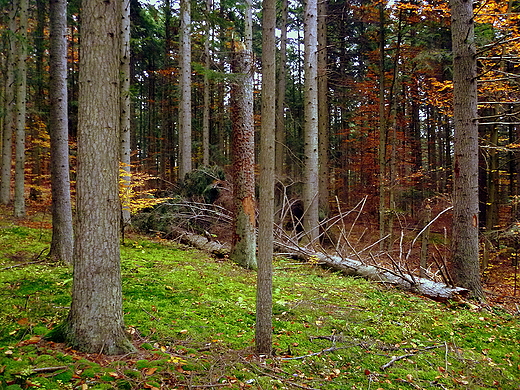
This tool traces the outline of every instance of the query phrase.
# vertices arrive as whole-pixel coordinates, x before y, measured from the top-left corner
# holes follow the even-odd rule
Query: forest
[[[136,352],[136,343],[128,335],[125,305],[129,246],[142,247],[140,235],[196,247],[254,274],[254,353],[267,357],[276,352],[273,321],[277,322],[273,282],[281,278],[273,267],[282,258],[305,263],[314,273],[318,267],[401,288],[444,303],[453,301],[469,310],[502,310],[518,314],[518,280],[520,168],[520,120],[518,87],[520,60],[520,2],[513,0],[395,0],[218,1],[162,0],[0,0],[0,127],[1,131],[0,200],[4,214],[2,237],[31,235],[12,226],[30,226],[35,215],[46,215],[51,233],[45,259],[51,264],[73,270],[70,307],[60,321],[49,321],[46,339],[88,354],[120,355]],[[422,346],[421,353],[441,346]],[[34,263],[22,262],[3,271]]]

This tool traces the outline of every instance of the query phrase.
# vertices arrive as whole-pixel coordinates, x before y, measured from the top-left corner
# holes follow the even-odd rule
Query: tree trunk
[[[379,4],[380,27],[379,44],[379,147],[378,151],[379,171],[379,236],[381,240],[379,248],[384,249],[384,242],[383,238],[389,234],[388,229],[388,216],[389,210],[388,199],[388,178],[387,150],[388,128],[386,111],[385,107],[386,103],[385,55],[385,33],[384,35],[385,21],[384,13],[385,2]]]
[[[71,203],[69,165],[68,126],[68,119],[67,104],[68,100],[67,87],[67,0],[50,0],[50,26],[49,93],[50,108],[49,127],[51,150],[50,164],[51,174],[52,208],[52,234],[51,247],[49,256],[53,258],[58,259],[67,264],[72,264],[73,246],[73,224]]]
[[[210,19],[210,13],[212,9],[212,0],[206,0],[206,20],[205,31],[206,35],[204,41],[204,61],[205,71],[203,77],[203,103],[202,136],[202,143],[203,165],[207,167],[210,163],[210,107],[211,103],[210,98],[210,87],[209,76],[208,74],[210,70],[211,61],[210,56],[210,42],[211,26],[209,21]]]
[[[17,60],[16,93],[16,131],[15,154],[15,178],[14,201],[14,217],[19,218],[24,217],[26,213],[25,204],[25,168],[26,110],[27,88],[27,55],[28,51],[27,46],[28,10],[28,4],[27,0],[19,0],[19,22],[18,31]]]
[[[482,298],[483,294],[480,275],[479,259],[478,214],[478,130],[477,107],[477,76],[476,49],[474,39],[474,27],[473,2],[466,0],[450,0],[451,12],[451,23],[453,54],[454,120],[455,132],[454,140],[453,203],[453,255],[454,275],[456,283],[470,290],[475,297]]]
[[[247,268],[256,268],[255,198],[254,157],[253,89],[252,26],[251,1],[246,0],[245,46],[235,41],[236,50],[234,56],[232,68],[235,80],[232,90],[232,102],[233,182],[233,194],[235,201],[235,221],[232,253],[230,258],[238,264]]]
[[[258,261],[257,284],[256,321],[255,343],[257,353],[270,355],[272,350],[272,277],[274,206],[275,161],[273,155],[276,149],[275,144],[276,110],[276,45],[275,41],[276,19],[276,0],[263,0],[262,34],[262,115],[260,143],[259,211]]]
[[[131,114],[130,85],[130,0],[123,0],[122,7],[122,19],[121,38],[122,36],[120,73],[121,81],[121,133],[120,156],[121,165],[126,174],[122,178],[122,183],[123,191],[121,210],[123,229],[130,223],[130,215],[129,196],[131,177]]]
[[[319,234],[318,227],[319,191],[318,174],[318,93],[317,50],[318,46],[317,33],[317,0],[308,0],[305,7],[304,28],[305,31],[304,40],[305,51],[304,60],[304,164],[305,174],[303,196],[304,214],[304,226],[307,238],[310,242],[314,242],[317,238]]]
[[[326,218],[330,212],[329,202],[330,183],[329,170],[329,150],[330,146],[329,131],[328,83],[327,65],[327,2],[323,0],[319,2],[318,9],[318,109],[319,113],[318,117],[319,137],[319,208]]]
[[[276,135],[275,158],[276,177],[281,181],[286,173],[285,166],[286,131],[285,126],[285,103],[286,83],[287,51],[287,26],[288,4],[288,0],[282,0],[281,6],[280,25],[280,53],[279,57],[278,70],[276,110]]]
[[[122,354],[134,349],[125,334],[122,307],[119,236],[120,232],[120,203],[118,195],[120,144],[120,101],[121,2],[99,0],[85,0],[83,4],[81,17],[82,23],[82,53],[80,67],[79,120],[78,129],[77,218],[74,254],[74,274],[71,308],[63,330],[65,339],[73,348],[89,353]]]
[[[11,200],[11,179],[12,157],[12,147],[15,122],[15,105],[16,101],[15,86],[16,52],[16,40],[15,36],[17,27],[16,18],[16,1],[11,1],[8,16],[8,28],[10,32],[8,36],[8,50],[6,71],[5,106],[5,115],[2,142],[2,154],[0,184],[0,203],[7,205]]]
[[[179,179],[183,181],[186,175],[192,170],[192,147],[191,104],[191,13],[190,0],[180,0],[181,21],[180,32],[180,89],[179,118]]]

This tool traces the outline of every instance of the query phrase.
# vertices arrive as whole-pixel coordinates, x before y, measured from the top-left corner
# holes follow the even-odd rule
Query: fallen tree
[[[461,287],[453,287],[446,284],[399,271],[395,271],[372,265],[368,265],[358,260],[336,256],[332,256],[321,252],[317,252],[307,248],[277,241],[275,247],[277,251],[293,258],[305,261],[313,259],[321,264],[350,276],[358,276],[373,281],[392,285],[405,290],[414,292],[429,298],[443,301],[451,299],[457,299],[469,296],[469,290]],[[219,257],[223,257],[229,253],[230,249],[229,245],[212,240],[204,236],[189,232],[176,227],[172,232],[179,242],[190,245]]]
[[[306,248],[281,242],[277,242],[277,247],[287,255],[303,260],[315,259],[320,263],[335,270],[340,271],[346,275],[359,276],[369,280],[393,285],[408,291],[411,291],[430,298],[443,301],[450,299],[457,299],[469,296],[469,290],[461,287],[455,287],[439,282],[424,278],[421,278],[409,273],[405,273],[400,270],[394,271],[381,267],[372,265],[368,265],[358,260],[337,256],[332,256],[321,252],[317,252]]]

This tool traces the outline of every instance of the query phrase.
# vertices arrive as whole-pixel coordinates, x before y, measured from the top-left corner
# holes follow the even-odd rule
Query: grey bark
[[[275,40],[276,18],[276,0],[263,0],[262,32],[262,120],[261,125],[259,162],[260,166],[259,191],[258,262],[255,343],[257,354],[271,354],[272,346],[272,276],[274,211],[275,201],[274,196],[275,162],[273,158],[275,151],[276,101],[276,53]]]
[[[280,52],[279,56],[277,81],[276,120],[276,140],[275,161],[276,177],[281,180],[285,174],[285,150],[286,146],[285,111],[286,76],[287,58],[287,27],[288,5],[288,0],[282,0],[281,4],[280,23]]]
[[[52,234],[51,247],[49,256],[68,264],[72,264],[73,246],[73,224],[70,189],[68,134],[67,89],[67,0],[50,0],[50,30],[49,91],[50,111],[49,126],[51,153],[50,159],[52,204]]]
[[[82,26],[79,103],[76,237],[74,252],[74,273],[71,308],[64,329],[65,340],[74,348],[89,353],[119,354],[134,350],[124,331],[122,303],[119,236],[120,232],[120,203],[118,193],[120,146],[120,75],[121,35],[121,2],[98,0],[85,0],[81,14]]]
[[[474,34],[473,2],[468,0],[450,0],[453,55],[454,134],[453,210],[453,237],[452,242],[454,273],[455,282],[471,291],[475,297],[482,298],[483,294],[481,282],[479,260],[478,211],[478,130],[477,107],[477,74],[476,49]]]
[[[180,0],[180,7],[181,22],[180,31],[180,82],[179,125],[179,179],[183,181],[186,175],[192,170],[192,140],[191,111],[191,13],[190,0]]]
[[[28,51],[27,46],[28,12],[28,4],[27,0],[19,0],[18,6],[19,18],[19,22],[17,34],[18,39],[17,52],[16,83],[16,127],[15,150],[15,177],[14,200],[14,217],[19,218],[24,217],[26,213],[25,200],[25,168],[26,110],[27,88],[27,55]]]
[[[121,36],[122,40],[121,47],[121,64],[120,68],[121,82],[121,132],[120,159],[122,168],[125,172],[122,183],[123,189],[122,212],[122,218],[123,228],[130,223],[130,207],[128,203],[128,192],[130,191],[131,173],[131,111],[130,88],[130,0],[122,0],[122,15]]]
[[[206,20],[205,31],[206,35],[204,41],[204,60],[205,70],[203,78],[203,110],[202,139],[203,161],[203,166],[208,166],[210,162],[210,112],[211,114],[210,105],[210,85],[208,73],[210,69],[210,35],[211,31],[209,17],[212,7],[212,0],[206,0]]]
[[[319,166],[318,159],[318,92],[317,51],[318,47],[317,32],[317,0],[308,0],[305,5],[304,18],[304,44],[305,48],[304,61],[304,151],[305,155],[304,160],[304,186],[302,199],[304,207],[304,228],[306,232],[307,239],[312,242],[319,236],[318,225],[319,195],[318,170]]]
[[[15,122],[15,106],[16,102],[15,85],[16,53],[16,41],[15,36],[17,28],[16,15],[16,1],[11,1],[8,15],[8,28],[10,32],[8,39],[8,48],[6,72],[5,101],[5,115],[2,142],[2,155],[0,179],[0,203],[7,205],[11,200],[11,178],[12,156],[12,147]]]

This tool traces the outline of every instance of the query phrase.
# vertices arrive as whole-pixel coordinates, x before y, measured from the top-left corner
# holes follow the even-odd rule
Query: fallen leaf
[[[147,370],[146,371],[146,375],[152,375],[157,371],[158,367],[152,367]]]

